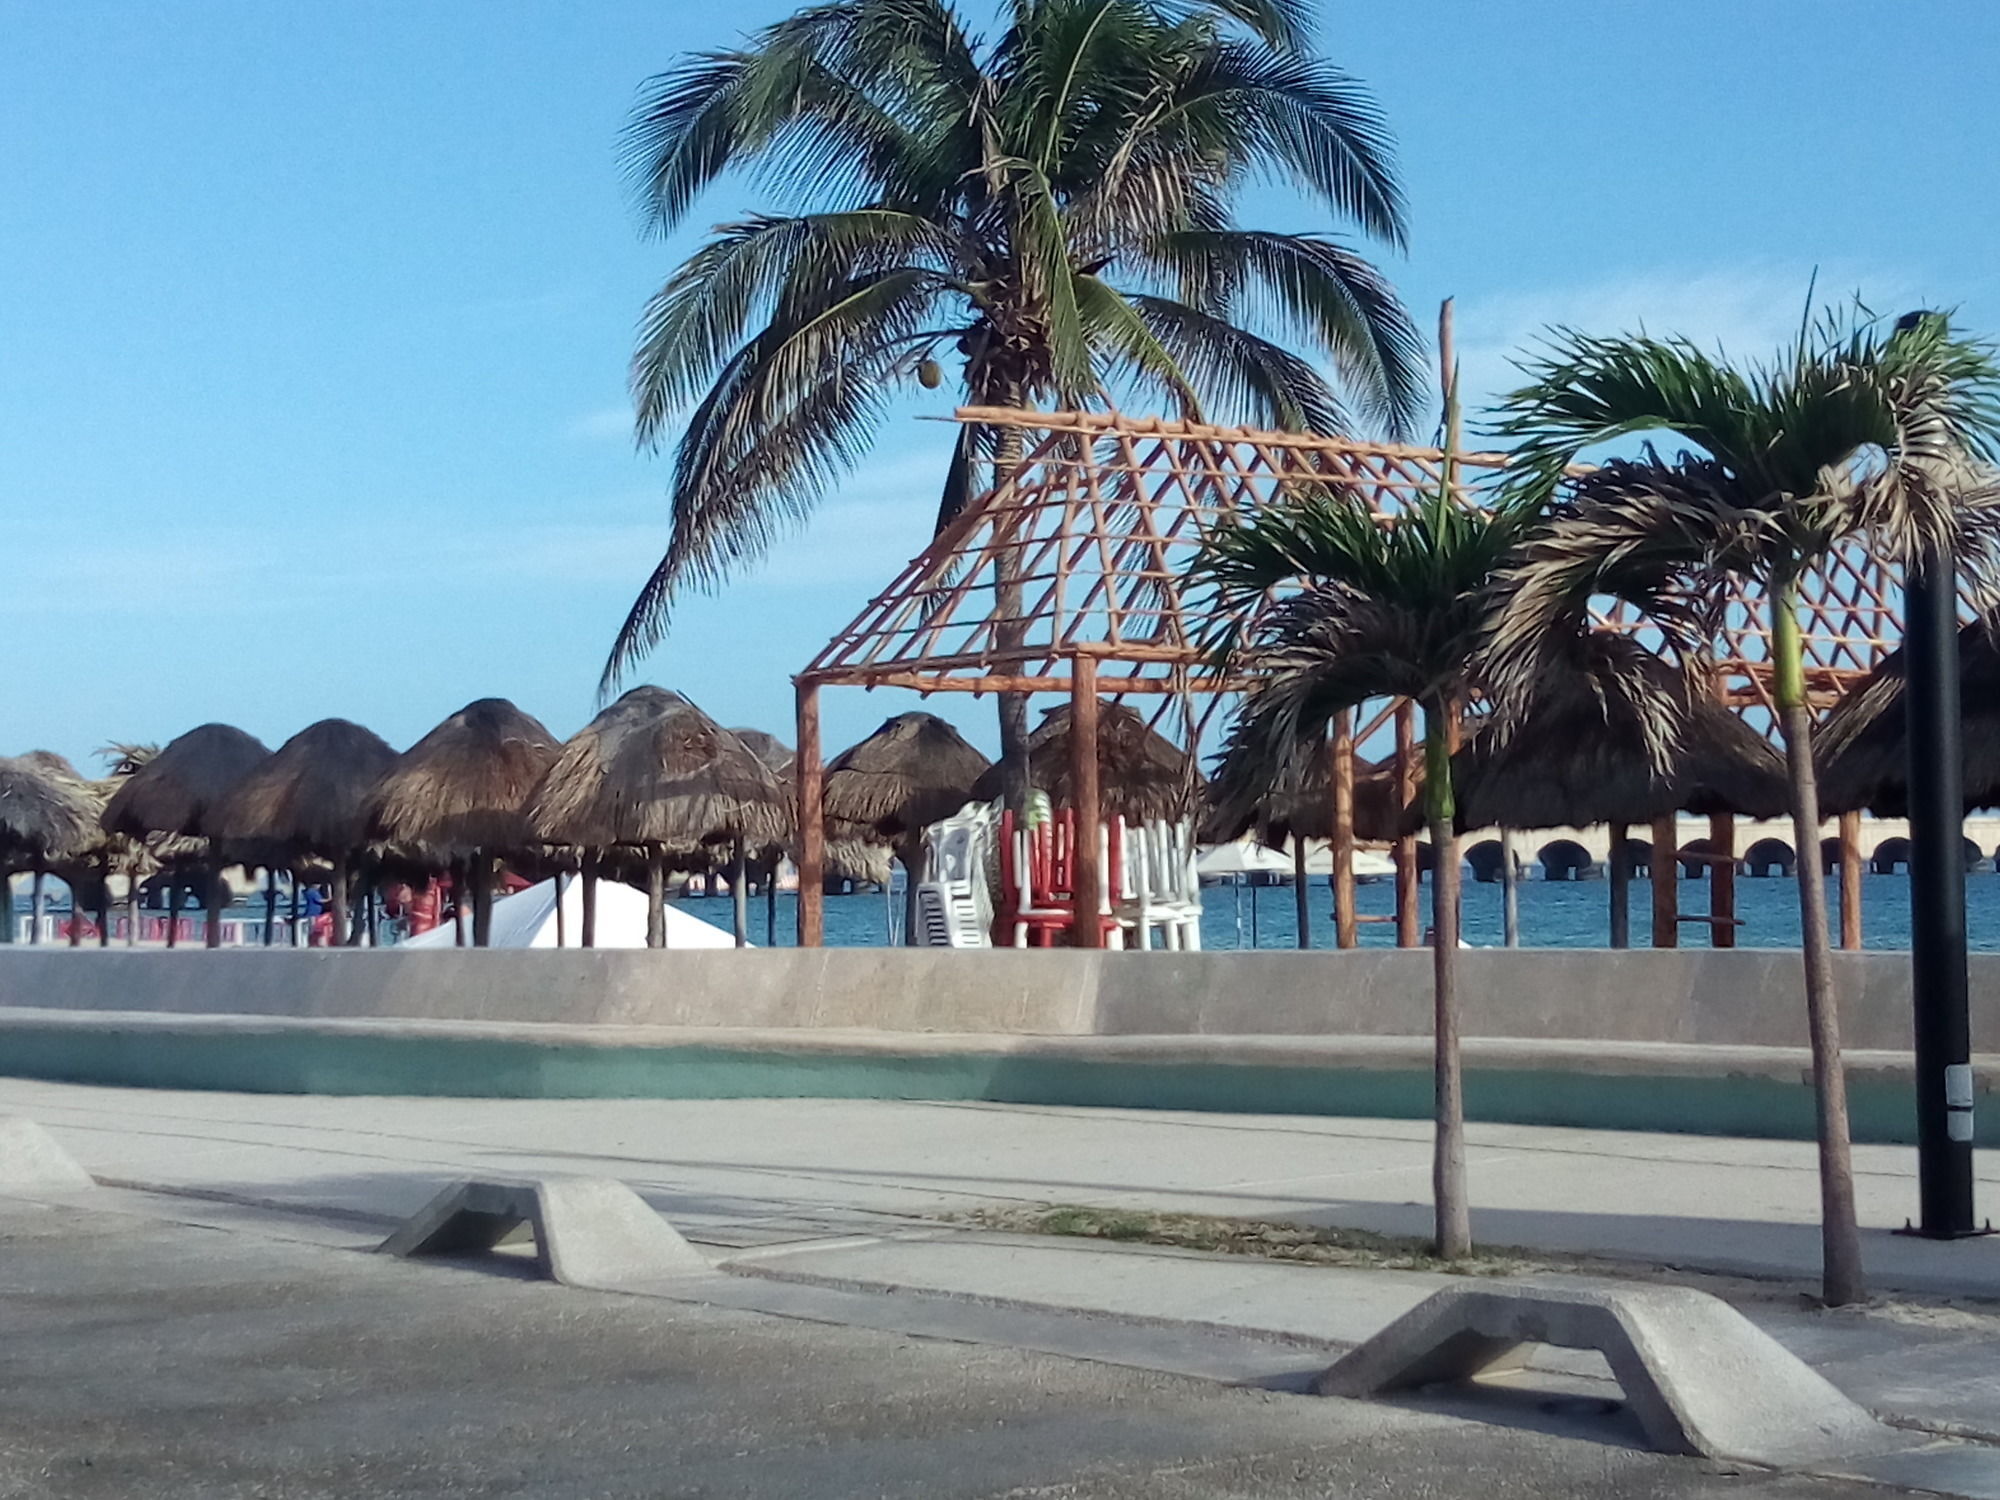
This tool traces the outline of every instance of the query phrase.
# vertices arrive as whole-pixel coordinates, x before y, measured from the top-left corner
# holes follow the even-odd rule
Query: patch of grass
[[[1105,1209],[1079,1205],[975,1210],[963,1219],[981,1228],[1004,1232],[1086,1238],[1361,1268],[1419,1270],[1478,1276],[1504,1276],[1536,1271],[1580,1269],[1580,1264],[1512,1249],[1484,1249],[1459,1260],[1439,1259],[1422,1239],[1284,1222],[1191,1214]]]

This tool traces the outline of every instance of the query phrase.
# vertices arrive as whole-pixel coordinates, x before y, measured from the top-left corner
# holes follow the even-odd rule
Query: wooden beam
[[[1609,946],[1614,949],[1630,948],[1630,896],[1631,862],[1628,825],[1613,822],[1610,826],[1607,866],[1609,913]]]
[[[1072,946],[1095,949],[1103,946],[1104,935],[1100,920],[1105,874],[1100,861],[1099,718],[1095,658],[1080,655],[1073,661],[1070,742],[1075,831],[1074,882],[1075,922],[1072,933]]]
[[[799,840],[798,915],[798,945],[805,948],[824,946],[824,881],[825,857],[820,720],[817,683],[801,681],[796,690],[797,746],[794,759]]]
[[[1413,949],[1422,945],[1421,889],[1416,836],[1412,833],[1398,835],[1394,845],[1397,946]],[[1418,764],[1415,703],[1405,701],[1397,707],[1395,722],[1395,761],[1398,819],[1416,796]]]
[[[1337,948],[1350,949],[1359,946],[1355,906],[1354,852],[1354,744],[1352,711],[1343,709],[1335,718],[1330,748],[1330,779],[1332,791],[1332,882]]]
[[[1839,875],[1840,905],[1840,944],[1843,949],[1858,950],[1862,947],[1862,886],[1863,864],[1861,848],[1861,813],[1857,810],[1841,814],[1838,821],[1840,852]],[[1819,860],[1819,850],[1813,850],[1813,858]]]
[[[1652,847],[1650,866],[1652,890],[1652,946],[1657,949],[1678,947],[1679,901],[1678,882],[1677,820],[1672,813],[1653,820],[1651,827]]]
[[[1716,948],[1732,948],[1736,946],[1736,892],[1735,816],[1725,812],[1710,815],[1710,859],[1709,873],[1710,891],[1711,945]]]

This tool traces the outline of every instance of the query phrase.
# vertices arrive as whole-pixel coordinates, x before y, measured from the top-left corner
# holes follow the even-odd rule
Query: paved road
[[[83,1209],[0,1202],[0,1495],[12,1500],[442,1497],[885,1497],[1064,1496],[1101,1500],[1323,1497],[1634,1497],[1850,1497],[1884,1493],[1856,1483],[1747,1474],[1594,1441],[1416,1411],[1290,1396],[1000,1348],[560,1288],[459,1267],[392,1262],[337,1249]]]

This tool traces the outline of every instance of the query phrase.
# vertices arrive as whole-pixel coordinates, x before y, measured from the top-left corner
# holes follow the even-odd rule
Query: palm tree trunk
[[[1456,988],[1459,933],[1460,869],[1451,768],[1451,710],[1443,701],[1425,703],[1426,813],[1434,856],[1432,880],[1433,914],[1435,1132],[1433,1172],[1436,1254],[1451,1260],[1470,1253],[1471,1240],[1466,1182],[1459,1009]]]
[[[1005,692],[998,694],[1001,781],[1004,806],[1019,817],[1026,813],[1032,780],[1029,747],[1029,695]],[[1023,603],[1019,555],[1014,548],[1003,546],[997,551],[994,643],[1003,652],[1020,647],[1027,637],[1027,623],[1020,618]],[[1020,428],[1001,428],[997,439],[994,472],[995,490],[1008,487],[1016,478],[1025,456],[1025,438]],[[1017,405],[1020,398],[1017,390],[1002,397],[1001,405]],[[1012,532],[1018,524],[1018,517],[995,523]],[[1001,671],[1019,671],[1019,664],[1010,659],[1001,667]]]
[[[1780,726],[1785,744],[1800,900],[1805,989],[1814,1076],[1822,1204],[1823,1300],[1832,1307],[1856,1302],[1865,1295],[1853,1185],[1848,1112],[1824,875],[1818,854],[1820,814],[1811,746],[1811,717],[1805,689],[1795,581],[1778,583],[1773,601],[1773,651]]]
[[[661,848],[655,847],[647,852],[648,876],[648,909],[646,943],[649,948],[665,948],[665,856]]]

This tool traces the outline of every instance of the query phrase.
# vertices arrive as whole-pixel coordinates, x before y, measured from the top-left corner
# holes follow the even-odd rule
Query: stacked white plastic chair
[[[1199,951],[1200,947],[1201,898],[1192,825],[1161,820],[1122,828],[1123,872],[1116,912],[1121,924],[1132,932],[1128,946],[1143,950]]]
[[[927,878],[917,887],[918,946],[972,948],[991,947],[992,910],[988,871],[994,828],[994,811],[986,805],[974,805],[926,830]]]

